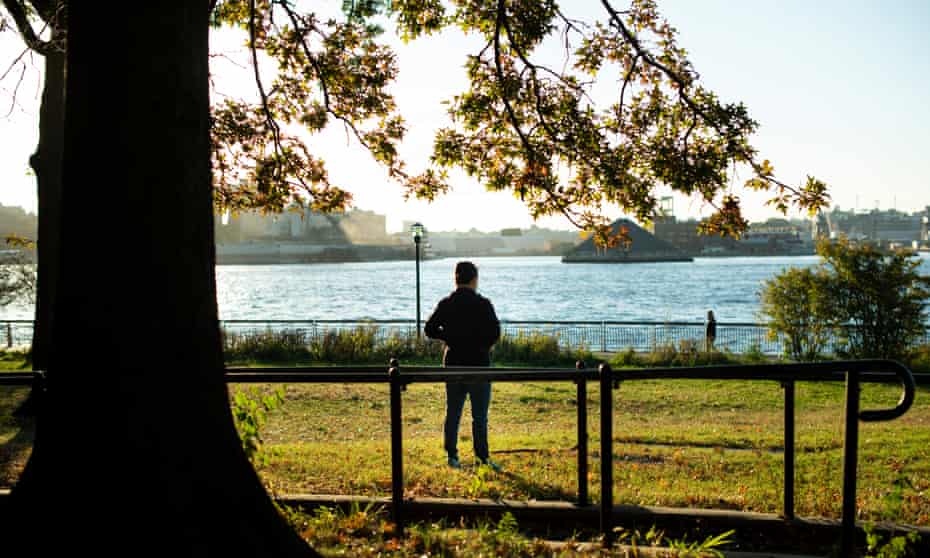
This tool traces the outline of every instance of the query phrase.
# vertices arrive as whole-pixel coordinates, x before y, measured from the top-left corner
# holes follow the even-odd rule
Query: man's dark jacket
[[[425,325],[425,332],[428,337],[444,341],[446,345],[443,361],[446,366],[490,366],[490,350],[500,337],[500,324],[490,300],[478,294],[471,288],[460,287],[440,301]]]

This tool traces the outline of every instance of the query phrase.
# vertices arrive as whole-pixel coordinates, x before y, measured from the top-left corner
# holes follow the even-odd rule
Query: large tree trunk
[[[69,7],[64,164],[61,206],[61,256],[54,309],[54,346],[49,354],[47,391],[40,404],[34,453],[12,495],[4,548],[16,548],[10,556],[50,555],[64,543],[67,554],[141,556],[304,556],[314,554],[280,517],[242,451],[232,420],[225,386],[215,292],[209,137],[207,10],[201,1],[128,2],[115,11],[109,3],[79,2]]]
[[[57,49],[45,54],[45,76],[40,110],[39,143],[29,162],[36,175],[38,207],[37,273],[35,314],[31,357],[33,369],[47,371],[52,343],[53,312],[58,274],[57,269],[60,257],[60,211],[64,138],[65,52]],[[16,414],[22,416],[35,416],[38,395],[32,390],[28,397],[16,410]],[[53,28],[51,34],[51,41],[56,41],[61,33]]]
[[[38,207],[38,253],[35,325],[32,348],[32,361],[35,369],[44,371],[48,367],[53,319],[53,303],[55,298],[58,262],[60,258],[60,212],[62,173],[62,154],[64,145],[65,73],[65,55],[63,51],[56,50],[45,55],[45,77],[40,112],[39,144],[30,162],[36,175]],[[53,39],[59,33],[53,32]]]

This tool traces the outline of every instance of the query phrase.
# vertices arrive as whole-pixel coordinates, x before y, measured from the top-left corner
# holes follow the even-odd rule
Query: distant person
[[[454,275],[456,290],[440,301],[426,323],[424,329],[426,336],[445,342],[443,366],[490,366],[490,350],[500,337],[500,325],[491,301],[477,293],[478,269],[472,262],[463,261],[456,264]],[[446,415],[444,425],[444,444],[450,468],[461,468],[457,447],[458,431],[466,397],[471,400],[473,444],[476,459],[496,471],[500,471],[500,466],[490,460],[488,444],[488,415],[491,393],[491,384],[487,381],[472,382],[446,382]]]
[[[714,349],[714,345],[716,337],[716,320],[713,311],[707,311],[707,318],[705,326],[705,351],[710,352]]]

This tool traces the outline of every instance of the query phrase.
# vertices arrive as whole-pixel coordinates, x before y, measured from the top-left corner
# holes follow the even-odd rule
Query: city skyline
[[[897,209],[911,212],[930,205],[930,160],[923,155],[930,126],[930,108],[921,100],[921,92],[930,89],[930,3],[915,1],[895,3],[893,10],[877,2],[818,2],[738,3],[716,0],[698,3],[682,1],[659,2],[659,9],[679,31],[679,43],[686,49],[705,84],[725,101],[742,101],[761,126],[753,141],[763,157],[771,160],[780,179],[798,185],[808,173],[828,183],[833,204],[846,209]],[[528,227],[533,223],[521,202],[510,194],[491,194],[459,173],[452,173],[453,192],[432,204],[403,200],[400,187],[387,181],[384,172],[365,151],[346,139],[344,131],[335,127],[310,143],[327,160],[332,179],[354,193],[357,208],[388,214],[388,230],[397,231],[403,221],[419,220],[434,230],[491,230],[510,227]],[[447,121],[441,101],[465,89],[464,54],[475,51],[475,41],[455,32],[403,44],[391,35],[388,40],[397,50],[400,75],[393,92],[410,131],[401,151],[413,170],[425,165],[434,129]],[[18,103],[9,117],[0,121],[0,203],[35,211],[34,177],[28,176],[28,160],[36,141],[41,58],[36,55],[18,91]],[[763,205],[764,195],[743,191],[736,178],[734,192],[743,199],[746,217],[759,222],[778,214]],[[699,217],[709,212],[699,202],[678,196],[674,201],[675,214],[682,218]],[[11,61],[19,52],[15,36],[0,32],[0,58]],[[563,219],[540,219],[540,227],[570,228]],[[221,37],[214,41],[217,48],[231,48],[242,39]],[[11,83],[0,83],[0,100],[8,104]],[[593,5],[578,3],[581,15],[594,13]],[[233,77],[225,86],[238,91],[239,86]],[[606,212],[611,220],[621,215],[616,209]],[[339,2],[328,2],[328,9],[338,8]]]

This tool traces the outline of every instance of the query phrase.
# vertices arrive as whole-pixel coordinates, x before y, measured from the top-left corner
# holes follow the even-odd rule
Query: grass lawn
[[[778,513],[781,505],[783,480],[782,389],[776,382],[668,381],[626,381],[614,394],[615,503],[716,508]],[[403,394],[404,411],[405,483],[407,496],[573,500],[576,493],[576,461],[575,386],[569,383],[495,383],[489,427],[492,458],[505,467],[501,474],[471,466],[470,417],[467,408],[460,433],[460,452],[466,465],[460,472],[447,468],[441,442],[444,396],[443,385],[411,385]],[[285,385],[283,405],[269,413],[263,430],[265,463],[258,470],[271,489],[280,494],[310,493],[385,496],[390,494],[389,400],[387,386],[351,385]],[[913,407],[904,417],[889,423],[861,423],[858,486],[860,519],[884,520],[930,527],[930,389],[920,387]],[[843,385],[799,383],[797,405],[797,454],[796,511],[799,516],[839,517],[841,500]],[[0,388],[0,487],[14,484],[31,446],[31,429],[22,427],[10,415],[25,392],[23,388]],[[590,382],[588,390],[590,468],[589,491],[596,502],[599,488],[598,387]],[[897,387],[866,384],[861,395],[863,409],[893,407],[900,394]],[[241,388],[269,392],[274,386],[230,386],[231,391]]]
[[[717,508],[779,513],[783,487],[782,388],[774,382],[667,381],[626,382],[614,394],[615,502],[627,504]],[[445,394],[441,385],[410,385],[404,395],[405,484],[407,496],[480,497],[518,499],[575,499],[576,489],[575,385],[565,383],[494,384],[489,436],[493,459],[504,466],[504,473],[493,473],[467,465],[459,472],[446,467],[441,438]],[[264,432],[266,464],[259,468],[263,478],[279,493],[337,493],[382,496],[390,495],[389,411],[387,386],[341,385],[289,385],[284,388],[285,404],[270,414]],[[861,423],[858,486],[860,519],[883,519],[924,526],[930,523],[930,390],[921,387],[911,412],[893,423]],[[798,384],[796,507],[800,516],[839,517],[841,500],[843,385]],[[596,502],[599,488],[598,388],[591,383],[588,394],[590,449],[590,494]],[[863,408],[894,406],[900,393],[894,387],[869,384],[862,391]],[[467,409],[460,434],[460,451],[464,462],[470,457],[470,420]]]

